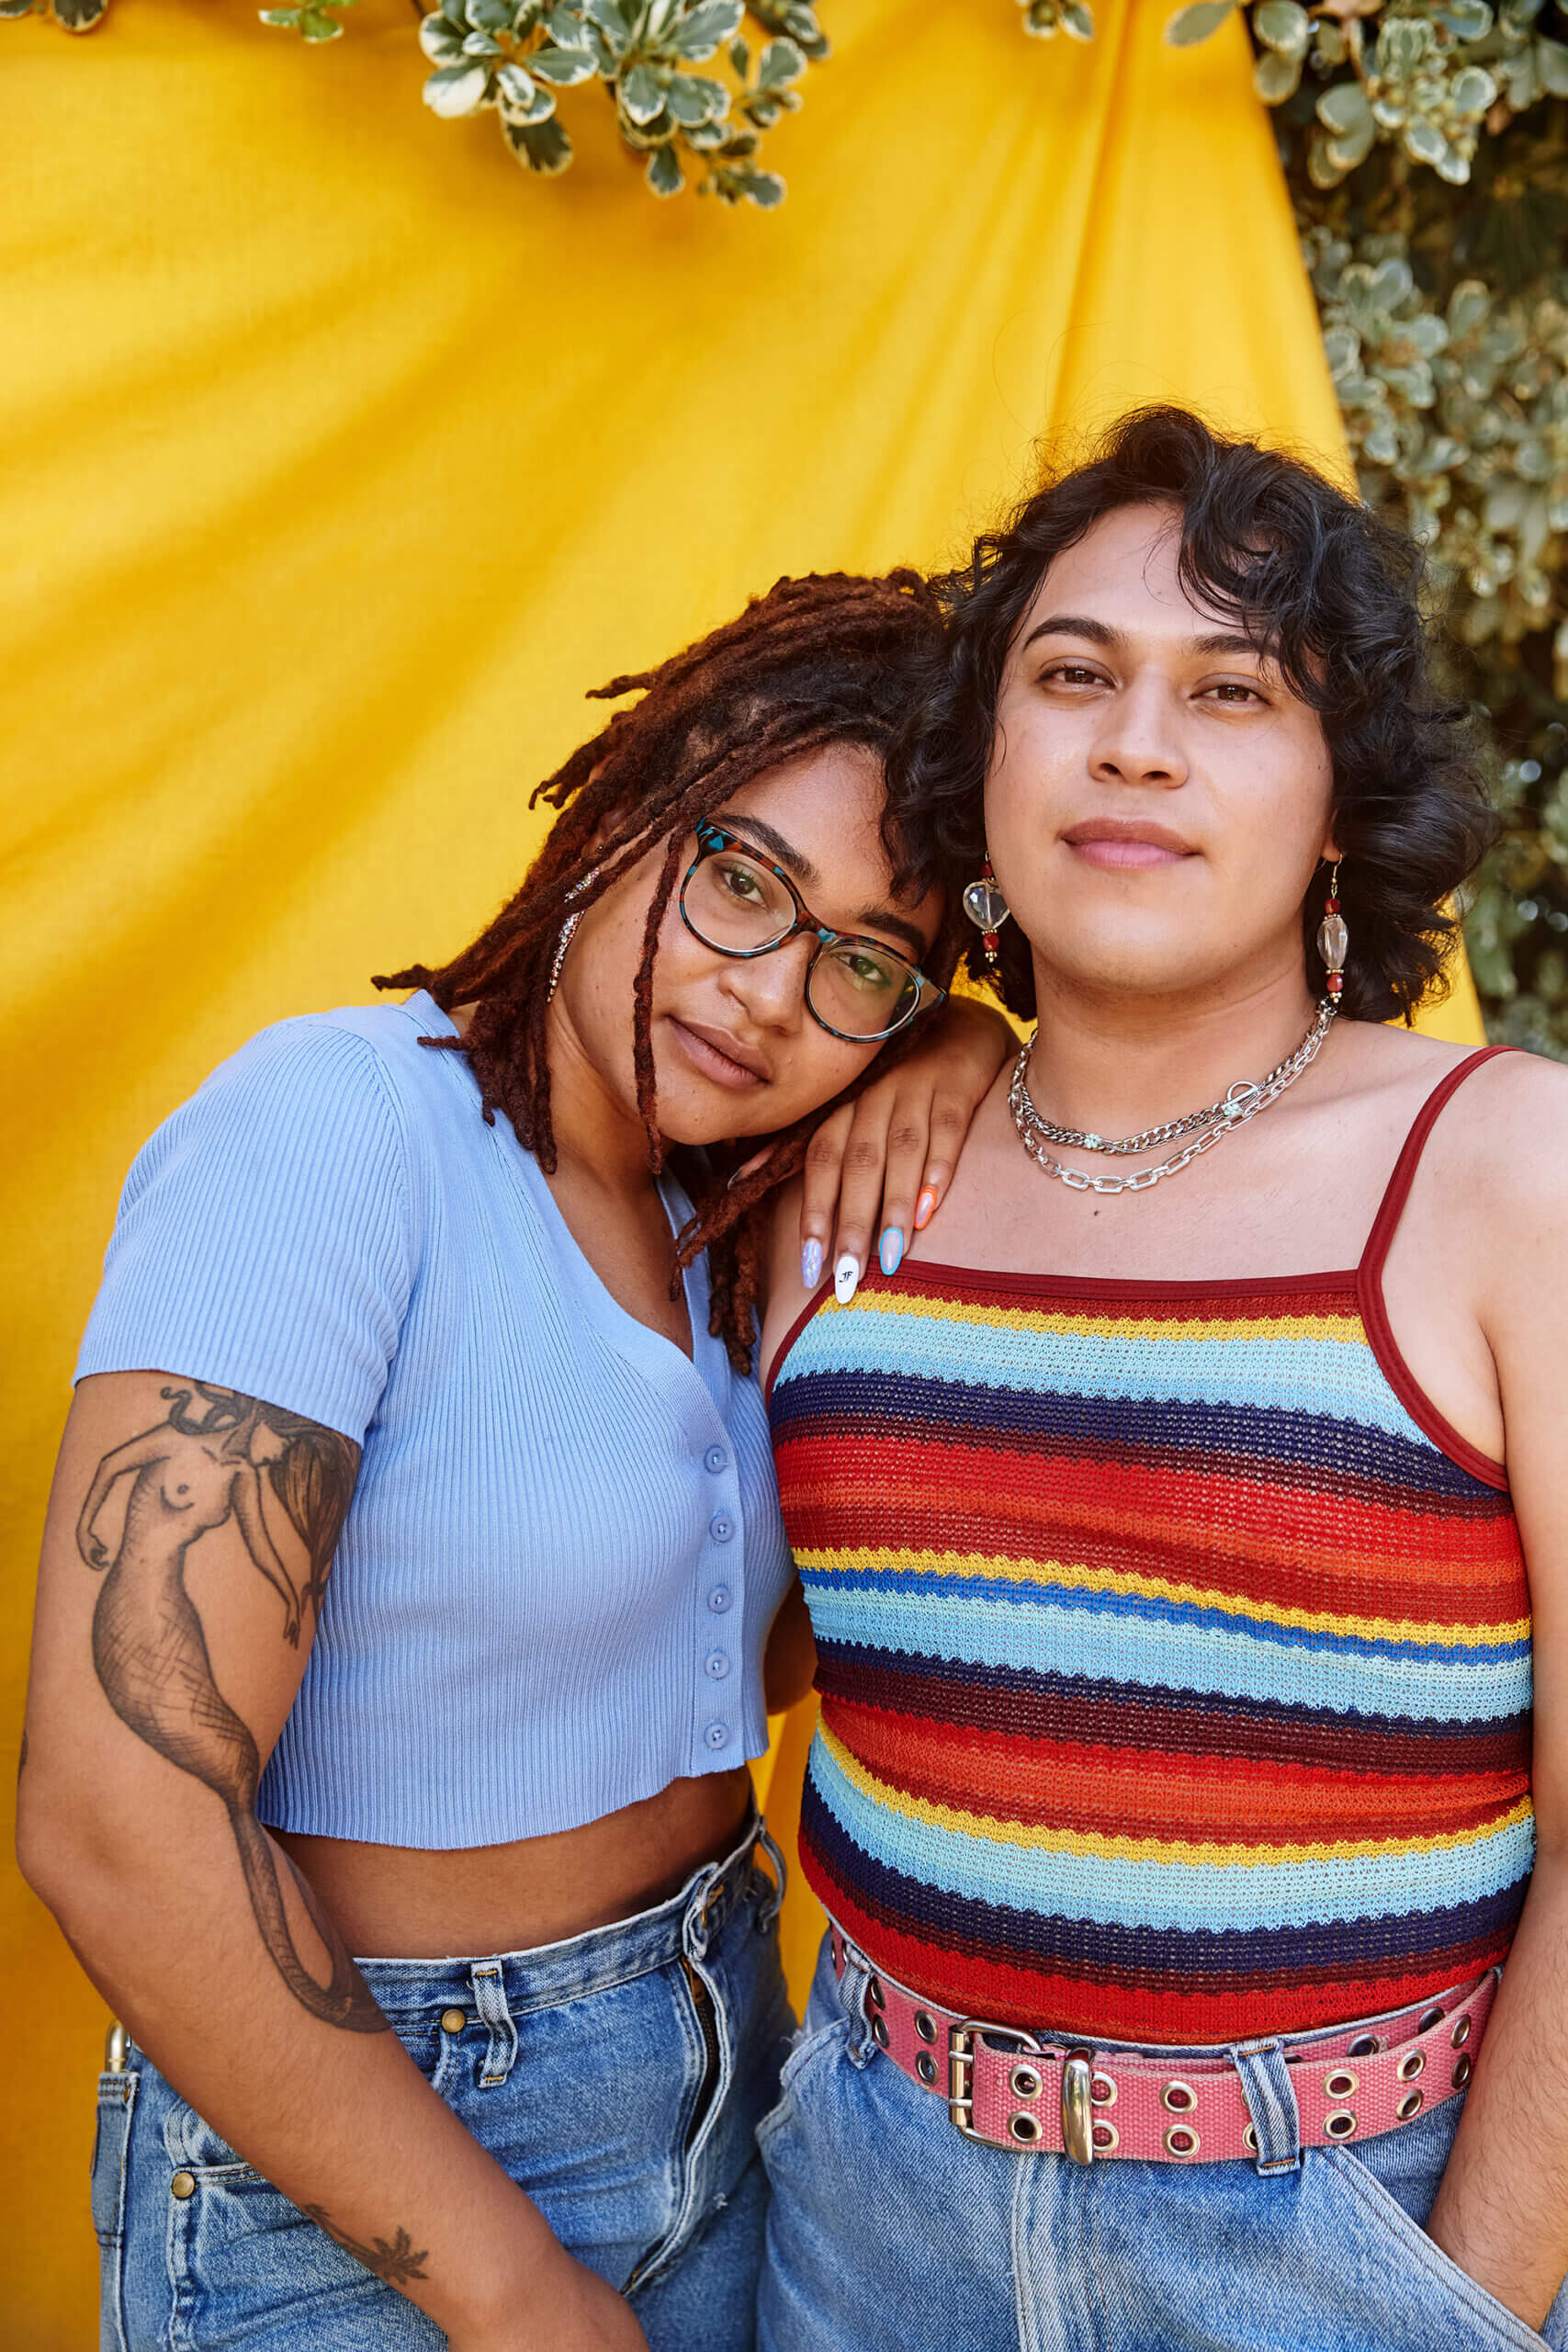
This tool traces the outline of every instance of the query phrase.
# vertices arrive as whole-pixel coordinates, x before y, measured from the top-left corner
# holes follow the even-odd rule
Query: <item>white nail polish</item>
[[[860,1261],[852,1254],[845,1253],[837,1261],[834,1272],[834,1283],[836,1300],[840,1304],[848,1304],[852,1298],[857,1289],[861,1272]]]

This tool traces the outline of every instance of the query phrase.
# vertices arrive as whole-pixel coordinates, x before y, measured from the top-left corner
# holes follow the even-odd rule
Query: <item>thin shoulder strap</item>
[[[1362,1256],[1359,1272],[1361,1284],[1379,1291],[1383,1265],[1396,1230],[1424,1149],[1436,1121],[1455,1092],[1479,1066],[1501,1055],[1519,1049],[1492,1045],[1471,1054],[1445,1076],[1427,1096],[1413,1124],[1390,1178]]]

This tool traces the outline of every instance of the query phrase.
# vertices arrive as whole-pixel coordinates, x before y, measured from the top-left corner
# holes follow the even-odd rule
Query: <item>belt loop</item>
[[[1240,2080],[1256,2144],[1255,2166],[1259,2175],[1269,2176],[1299,2170],[1301,2154],[1300,2116],[1295,2093],[1280,2041],[1269,2040],[1227,2047]]]
[[[875,1978],[867,1960],[846,1937],[842,1938],[844,1966],[840,1984],[840,1999],[852,2027],[846,2052],[854,2065],[863,2069],[876,2052],[877,2047],[871,2027],[870,2013],[864,1996]]]
[[[705,1959],[710,1938],[710,1913],[722,1874],[718,1864],[710,1864],[705,1867],[693,1888],[682,1920],[682,1947],[685,1956],[695,1962]]]
[[[479,2020],[488,2029],[489,2039],[479,2088],[497,2087],[506,2083],[517,2055],[518,2038],[505,1996],[503,1969],[499,1962],[475,1962],[470,1968],[470,1978]]]
[[[758,1908],[757,1922],[760,1930],[770,1929],[778,1918],[784,1902],[788,1882],[788,1866],[780,1849],[772,1837],[764,1822],[760,1820],[756,1842],[767,1856],[773,1870],[777,1889],[771,1897]]]

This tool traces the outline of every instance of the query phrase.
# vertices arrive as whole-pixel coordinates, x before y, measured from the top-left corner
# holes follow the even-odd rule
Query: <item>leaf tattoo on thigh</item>
[[[356,1473],[358,1450],[339,1433],[236,1391],[196,1382],[161,1390],[171,1408],[165,1419],[102,1457],[76,1523],[77,1546],[87,1566],[105,1575],[92,1623],[96,1677],[119,1719],[156,1752],[213,1791],[228,1812],[254,1914],[266,1949],[291,1992],[313,2015],[349,2030],[388,2030],[338,1934],[306,1882],[266,1837],[253,1810],[262,1767],[254,1738],[217,1687],[200,1617],[184,1587],[186,1556],[207,1533],[233,1521],[254,1566],[275,1587],[285,1605],[284,1638],[297,1646],[305,1610],[320,1607]],[[293,1943],[278,1874],[282,1859],[333,1961],[330,1980],[323,1985],[307,1971]],[[275,1544],[263,1508],[263,1474],[308,1554],[309,1574],[299,1587]],[[119,1544],[112,1554],[96,1530],[110,1492],[125,1477],[133,1479]]]

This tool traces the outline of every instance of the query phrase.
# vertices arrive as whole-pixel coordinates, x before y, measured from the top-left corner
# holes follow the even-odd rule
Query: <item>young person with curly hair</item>
[[[931,1032],[962,920],[933,884],[930,833],[887,821],[884,754],[942,640],[939,611],[915,575],[788,581],[681,657],[604,691],[642,694],[540,789],[561,812],[523,888],[461,956],[396,976],[408,1001],[288,1021],[252,1040],[154,1135],[131,1170],[83,1351],[46,1535],[19,1826],[22,1864],[116,2011],[93,2174],[106,2346],[557,2352],[750,2344],[765,2188],[752,2142],[789,2026],[747,1761],[767,1745],[764,1651],[791,1574],[752,1363],[760,1225],[773,1189],[818,1143],[805,1244],[819,1261],[841,1161],[840,1287],[850,1293],[878,1198],[912,1232],[1005,1051],[998,1016],[973,1009]]]
[[[896,805],[937,820],[981,933],[967,952],[1034,1032],[978,1114],[942,1224],[844,1305],[805,1295],[781,1252],[764,1346],[782,1502],[815,1628],[823,1712],[802,1823],[804,1866],[836,1923],[779,2105],[761,2131],[773,2188],[759,2329],[765,2352],[1116,2346],[1118,2352],[1415,2352],[1568,2341],[1568,1484],[1559,1420],[1568,1384],[1568,1079],[1550,1063],[1450,1047],[1402,1026],[1440,974],[1460,890],[1493,831],[1458,708],[1433,689],[1415,550],[1306,467],[1164,409],[1124,420],[1092,462],[1048,484],[950,581],[947,681],[900,771]]]

